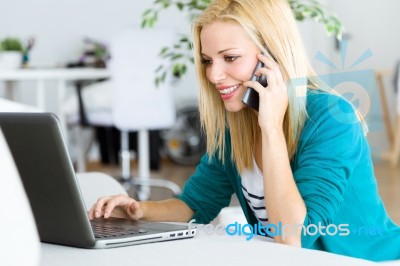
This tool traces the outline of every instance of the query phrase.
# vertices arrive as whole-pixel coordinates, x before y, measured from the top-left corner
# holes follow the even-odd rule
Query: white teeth
[[[231,87],[218,91],[221,93],[219,94],[224,94],[224,95],[232,93],[232,92],[238,88],[239,88],[239,85],[236,85]]]

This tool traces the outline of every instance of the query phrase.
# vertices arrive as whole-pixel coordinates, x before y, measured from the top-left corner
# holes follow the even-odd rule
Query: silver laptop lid
[[[28,197],[31,204],[41,241],[83,247],[91,247],[95,246],[95,240],[75,176],[74,168],[68,154],[57,117],[50,113],[0,113],[0,125],[8,143],[16,165],[20,173]]]

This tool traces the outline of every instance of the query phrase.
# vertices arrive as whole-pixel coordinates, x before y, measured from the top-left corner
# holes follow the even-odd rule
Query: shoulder
[[[341,111],[340,114],[356,114],[353,106],[348,100],[341,96],[332,92],[327,92],[313,89],[308,91],[307,96],[307,110],[308,114],[312,116],[316,113],[318,114],[330,111],[332,114],[332,110],[336,112]]]
[[[353,105],[347,100],[339,95],[327,92],[315,90],[310,90],[307,95],[307,101],[306,105],[307,111],[307,117],[299,139],[298,151],[300,152],[304,147],[319,147],[322,149],[330,150],[338,149],[341,147],[349,147],[363,143],[365,138],[365,134],[363,125],[359,118]]]
[[[309,90],[307,94],[306,107],[308,119],[309,126],[327,126],[334,127],[333,130],[338,127],[356,127],[360,125],[360,123],[353,105],[349,101],[343,97],[334,93],[327,92],[318,90]]]

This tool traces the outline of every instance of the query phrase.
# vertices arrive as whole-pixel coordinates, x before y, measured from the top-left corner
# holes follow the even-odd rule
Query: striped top
[[[247,169],[241,174],[242,180],[242,189],[244,196],[255,216],[260,222],[264,226],[268,225],[268,216],[266,211],[264,193],[263,180],[263,176],[253,157],[253,169]]]

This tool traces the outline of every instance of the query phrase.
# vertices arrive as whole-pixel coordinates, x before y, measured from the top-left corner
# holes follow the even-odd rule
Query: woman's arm
[[[139,202],[125,195],[120,195],[104,197],[99,198],[89,212],[89,219],[100,218],[117,217],[137,220],[142,219],[157,221],[176,221],[187,222],[194,218],[197,223],[207,223],[213,220],[218,214],[222,208],[229,205],[233,191],[233,187],[224,167],[221,162],[217,159],[217,155],[210,160],[207,154],[202,157],[194,173],[185,184],[182,194],[178,198],[161,201],[153,201]]]
[[[144,214],[142,218],[146,220],[155,221],[166,221],[185,222],[189,222],[193,216],[194,212],[182,200],[178,199],[170,199],[162,201],[149,201],[141,202],[140,204],[143,210]]]
[[[262,140],[262,163],[264,182],[264,193],[269,222],[278,225],[279,222],[284,226],[294,226],[299,225],[296,231],[289,230],[288,235],[274,237],[277,242],[284,243],[296,246],[301,246],[301,230],[306,214],[306,208],[296,184],[291,170],[283,128],[283,121],[288,105],[287,88],[278,65],[272,60],[264,55],[259,54],[257,58],[265,64],[265,68],[258,69],[258,75],[265,75],[268,81],[268,85],[265,89],[258,82],[250,81],[243,84],[256,89],[260,96],[260,106],[258,117]]]
[[[101,197],[98,200],[89,211],[89,218],[92,219],[104,217],[104,218],[115,217],[137,220],[142,219],[154,221],[164,221],[187,222],[190,220],[193,215],[193,211],[182,201],[178,199],[170,199],[162,201],[149,201],[139,202],[125,195],[117,195],[113,196]]]
[[[268,213],[269,222],[276,225],[281,222],[284,229],[286,225],[287,231],[283,230],[281,236],[274,237],[277,242],[301,247],[301,230],[306,214],[306,207],[294,180],[288,157],[285,138],[282,130],[278,131],[270,131],[262,135],[262,149],[264,185],[264,191],[266,204],[266,208]],[[296,231],[291,229],[296,227]]]

